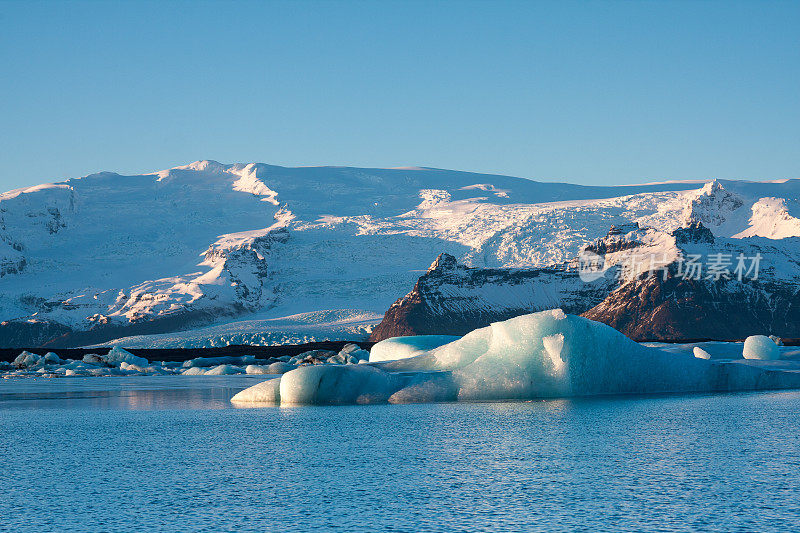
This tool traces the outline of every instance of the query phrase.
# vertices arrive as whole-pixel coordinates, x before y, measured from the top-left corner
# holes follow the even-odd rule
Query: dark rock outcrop
[[[580,313],[599,303],[613,288],[613,283],[602,278],[590,283],[583,283],[574,271],[553,268],[521,270],[511,269],[485,269],[469,268],[458,264],[454,256],[442,253],[417,282],[411,292],[396,301],[386,313],[383,320],[372,332],[369,340],[377,341],[396,336],[429,334],[461,335],[494,322],[553,307],[560,307],[570,313]]]
[[[769,291],[762,287],[742,285],[730,280],[713,281],[653,276],[630,281],[621,285],[599,304],[582,314],[587,318],[608,324],[635,340],[681,341],[695,339],[742,340],[750,335],[770,333],[783,337],[800,337],[800,293],[785,289]]]
[[[713,244],[715,241],[713,234],[710,229],[706,228],[701,222],[692,222],[686,227],[675,229],[672,233],[676,240],[676,244],[700,243]]]

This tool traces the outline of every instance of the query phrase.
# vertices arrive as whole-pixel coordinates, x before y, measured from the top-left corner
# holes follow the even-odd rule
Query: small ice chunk
[[[311,351],[304,352],[296,356],[290,362],[300,365],[318,365],[337,361],[334,359],[330,359],[338,355],[337,353],[329,350],[309,350]]]
[[[73,370],[83,370],[94,367],[92,365],[85,363],[87,362],[81,361],[72,360],[69,362],[62,366],[62,368]]]
[[[245,368],[245,373],[248,374],[258,375],[261,374],[269,374],[267,369],[267,365],[247,365]]]
[[[209,357],[199,357],[186,361],[181,365],[185,368],[194,367],[212,367],[222,365],[241,365],[254,364],[256,361],[255,357],[251,355],[247,355],[245,356],[231,356]]]
[[[41,363],[43,364],[44,358],[38,355],[27,351],[23,351],[15,358],[12,364],[15,368],[33,368]]]
[[[339,353],[345,355],[349,354],[357,350],[360,350],[359,346],[353,343],[348,343],[341,349]]]
[[[145,367],[149,365],[149,361],[142,357],[135,356],[123,348],[115,346],[105,355],[100,357],[103,362],[110,366],[117,367],[123,362],[141,367]]]
[[[85,354],[82,359],[82,362],[87,363],[93,365],[99,365],[104,364],[103,358],[98,354],[91,353],[89,354]]]
[[[281,361],[279,361],[266,365],[248,365],[245,369],[245,374],[282,374],[296,368],[295,366]]]
[[[338,353],[337,354],[332,356],[327,359],[327,363],[332,364],[343,364],[346,362],[345,355]]]
[[[45,362],[53,364],[61,364],[64,362],[58,355],[53,352],[47,352],[44,357],[45,361]]]
[[[775,342],[769,337],[762,335],[756,335],[746,338],[743,349],[743,355],[745,359],[772,360],[780,359],[780,350]]]
[[[557,320],[562,320],[566,318],[566,314],[565,313],[562,309],[558,308],[556,309],[552,309],[551,312],[553,317]]]
[[[709,359],[712,357],[711,356],[708,352],[701,348],[697,346],[696,345],[693,349],[693,353],[696,358],[703,359]]]
[[[272,374],[283,374],[292,370],[296,368],[296,366],[285,362],[278,361],[267,366],[267,373]]]
[[[368,360],[370,355],[369,351],[361,349],[359,346],[353,343],[351,343],[346,345],[340,350],[339,355],[343,357],[345,361],[349,364],[356,364],[360,360]]]
[[[143,368],[136,365],[127,363],[127,362],[122,361],[119,366],[120,370],[127,372],[140,373],[144,373]]]
[[[227,375],[238,374],[242,373],[242,368],[238,367],[228,364],[222,364],[224,365],[219,365],[206,371],[204,375]]]

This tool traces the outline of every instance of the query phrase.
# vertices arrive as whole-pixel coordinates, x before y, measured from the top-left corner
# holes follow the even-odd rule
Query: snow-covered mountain
[[[472,267],[528,269],[557,265],[572,260],[587,243],[605,235],[610,225],[635,223],[667,233],[692,221],[702,222],[717,236],[737,240],[759,237],[782,249],[793,249],[800,234],[800,181],[792,180],[773,182],[667,182],[647,185],[598,187],[538,182],[520,178],[423,168],[377,169],[331,167],[288,168],[261,164],[224,165],[213,161],[199,161],[185,166],[138,176],[104,173],[3,193],[0,202],[0,346],[83,345],[136,335],[135,344],[167,345],[210,342],[208,335],[195,335],[197,328],[206,328],[214,343],[303,341],[326,337],[365,337],[392,302],[407,291],[430,261],[444,251]]]
[[[373,341],[404,335],[463,335],[475,329],[527,313],[557,308],[611,325],[633,339],[642,341],[704,339],[735,340],[758,334],[771,333],[781,337],[800,338],[800,239],[796,237],[778,240],[755,237],[740,239],[717,237],[699,221],[693,220],[683,227],[667,232],[635,223],[612,227],[606,236],[587,244],[575,260],[543,268],[511,269],[471,268],[458,264],[455,257],[443,253],[418,280],[411,291],[392,305],[370,336]]]

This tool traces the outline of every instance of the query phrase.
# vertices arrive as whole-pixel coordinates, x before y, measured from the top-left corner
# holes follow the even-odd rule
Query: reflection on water
[[[232,409],[227,399],[263,376],[158,376],[0,382],[0,530],[21,531],[408,531],[795,531],[800,513],[800,392],[580,399],[497,403]]]
[[[263,380],[264,376],[235,375],[231,376],[156,376],[68,378],[52,379],[44,378],[3,380],[0,384],[0,409],[147,409],[212,409],[231,408],[230,398],[239,391]]]

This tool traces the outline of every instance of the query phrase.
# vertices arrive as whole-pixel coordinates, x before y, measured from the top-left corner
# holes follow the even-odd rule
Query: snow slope
[[[773,239],[800,236],[799,182],[668,182],[635,186],[599,187],[537,182],[520,178],[433,169],[373,169],[334,167],[281,167],[262,164],[225,165],[210,160],[149,174],[126,176],[107,172],[0,194],[0,344],[6,346],[49,344],[56,346],[88,345],[136,335],[136,345],[196,344],[209,336],[216,342],[275,342],[345,335],[361,339],[395,299],[406,292],[430,261],[444,251],[466,265],[505,268],[539,267],[570,260],[588,242],[605,235],[610,225],[635,221],[667,230],[682,226],[688,218],[707,219],[716,235],[739,238],[757,236]],[[371,318],[331,320],[324,310]],[[198,335],[193,329],[213,327]]]

